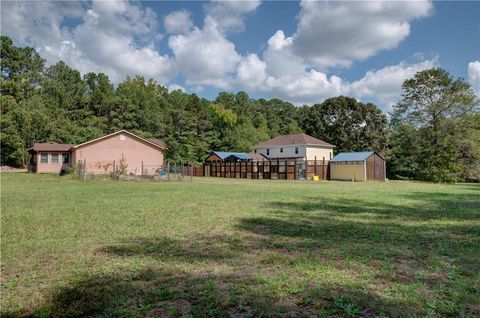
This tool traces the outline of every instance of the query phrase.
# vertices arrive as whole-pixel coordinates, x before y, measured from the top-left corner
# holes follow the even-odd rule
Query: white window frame
[[[48,152],[41,152],[40,155],[40,163],[43,164],[48,164],[49,160],[48,161],[49,156]],[[44,163],[43,160],[43,155],[46,155],[46,160]]]
[[[51,153],[51,164],[58,164],[59,162],[59,154],[57,153]],[[56,158],[55,160],[53,159]]]

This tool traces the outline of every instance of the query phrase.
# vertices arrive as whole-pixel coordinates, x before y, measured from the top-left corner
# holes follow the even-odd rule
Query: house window
[[[51,163],[54,164],[58,164],[58,153],[52,153],[51,156]]]
[[[123,141],[125,140],[125,135],[124,134],[120,134],[120,140]]]
[[[42,153],[40,154],[41,160],[39,161],[43,164],[47,164],[48,162],[48,153]]]
[[[70,162],[69,154],[68,153],[64,153],[63,156],[63,164],[69,164]]]
[[[280,153],[283,153],[283,148],[280,148]]]
[[[255,148],[254,151],[255,155],[257,152],[257,150]]]
[[[271,155],[270,154],[270,150],[268,149],[265,151],[267,152],[267,156]]]
[[[298,154],[299,152],[299,151],[298,147],[295,147],[295,154]]]

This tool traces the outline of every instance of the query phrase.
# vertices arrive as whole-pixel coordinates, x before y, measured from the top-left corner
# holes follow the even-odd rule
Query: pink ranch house
[[[150,169],[157,169],[162,167],[164,163],[164,154],[167,148],[165,144],[160,139],[148,138],[148,139],[137,136],[125,130],[122,130],[78,145],[49,143],[36,143],[28,150],[32,155],[31,165],[34,171],[38,173],[62,173],[68,171],[73,164],[80,163],[85,164],[87,171],[93,173],[110,173],[126,166],[126,172],[130,174],[140,174]]]

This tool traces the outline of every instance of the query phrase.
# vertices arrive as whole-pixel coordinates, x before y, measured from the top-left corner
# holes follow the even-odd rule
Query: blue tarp
[[[212,153],[218,156],[221,160],[225,160],[227,158],[232,156],[240,160],[251,160],[251,159],[246,153],[234,152],[227,152],[213,151]]]

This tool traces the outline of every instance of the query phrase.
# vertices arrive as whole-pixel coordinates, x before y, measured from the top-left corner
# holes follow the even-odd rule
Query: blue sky
[[[213,100],[220,91],[245,91],[254,98],[282,98],[298,105],[317,103],[331,96],[348,95],[366,102],[373,102],[387,112],[400,97],[402,82],[420,70],[432,67],[443,67],[455,76],[462,77],[471,82],[476,91],[480,92],[480,1],[457,2],[419,0],[406,2],[289,1],[279,2],[267,1],[159,2],[97,1],[67,2],[1,2],[1,32],[12,37],[18,45],[34,46],[46,60],[49,65],[61,60],[82,72],[105,72],[115,84],[136,74],[151,78],[171,89],[181,89]]]

